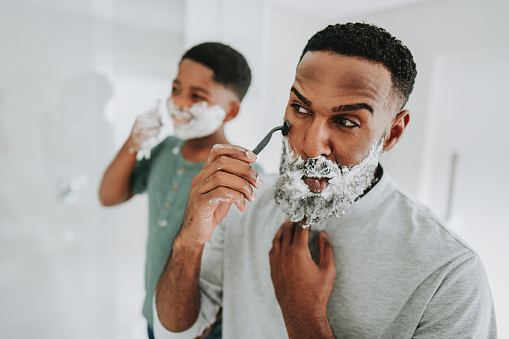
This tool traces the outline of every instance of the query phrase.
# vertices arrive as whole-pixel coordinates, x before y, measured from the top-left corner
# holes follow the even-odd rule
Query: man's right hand
[[[184,218],[182,228],[176,240],[182,246],[189,247],[202,246],[211,238],[213,230],[226,216],[232,204],[235,204],[240,211],[246,211],[246,199],[253,202],[256,196],[253,188],[261,188],[262,182],[258,174],[250,164],[256,161],[257,157],[253,152],[238,146],[218,144],[214,146],[207,161],[200,172],[193,180]]]
[[[249,165],[257,160],[257,156],[249,150],[237,146],[227,145],[215,145],[212,150],[200,173],[194,177],[191,188],[181,230],[173,242],[173,249],[167,264],[158,282],[156,290],[156,304],[157,314],[164,328],[173,332],[181,332],[187,330],[195,323],[200,311],[200,301],[199,282],[201,259],[205,243],[210,240],[214,229],[226,216],[233,203],[242,211],[246,210],[246,199],[252,202],[255,198],[254,188],[259,188],[262,184],[257,172]]]

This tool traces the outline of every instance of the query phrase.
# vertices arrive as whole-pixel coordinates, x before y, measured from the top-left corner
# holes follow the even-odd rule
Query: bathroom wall
[[[162,1],[102,0],[81,2],[13,0],[1,0],[0,5],[0,316],[0,338],[140,338],[146,334],[146,324],[141,315],[143,292],[144,240],[146,236],[146,197],[139,197],[121,207],[106,209],[99,205],[96,192],[103,171],[129,132],[136,115],[149,108],[158,97],[166,97],[182,49],[184,1]]]

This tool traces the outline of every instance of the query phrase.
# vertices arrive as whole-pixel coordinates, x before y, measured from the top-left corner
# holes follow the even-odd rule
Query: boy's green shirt
[[[146,250],[145,285],[146,294],[143,307],[143,314],[151,327],[153,327],[152,298],[159,278],[164,269],[171,251],[173,241],[181,227],[193,177],[198,174],[205,163],[194,163],[186,161],[181,154],[181,148],[185,141],[170,136],[152,149],[150,158],[138,161],[131,175],[130,188],[133,193],[138,194],[147,192],[149,196],[149,229]],[[253,166],[258,172],[262,173],[261,167],[255,164]]]

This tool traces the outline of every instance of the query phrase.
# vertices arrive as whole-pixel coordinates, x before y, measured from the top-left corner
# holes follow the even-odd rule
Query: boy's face
[[[177,76],[173,83],[171,96],[167,100],[168,112],[173,120],[174,128],[174,135],[178,138],[186,140],[203,138],[217,133],[221,133],[221,129],[224,123],[236,117],[239,111],[240,103],[235,94],[224,86],[213,79],[214,71],[202,64],[189,59],[183,59],[179,66],[179,71]]]
[[[211,105],[219,105],[225,110],[227,117],[232,105],[239,101],[235,94],[231,91],[226,89],[224,85],[220,84],[213,80],[214,71],[202,64],[189,59],[183,59],[179,66],[179,71],[173,82],[171,96],[168,100],[172,99],[174,104],[182,108],[194,106],[193,104],[204,101]]]

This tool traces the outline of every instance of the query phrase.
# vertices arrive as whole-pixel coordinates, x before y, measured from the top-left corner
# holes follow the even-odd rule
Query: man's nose
[[[322,121],[315,119],[307,127],[305,131],[302,150],[308,158],[315,158],[321,156],[328,157],[332,152],[330,140],[330,129],[328,126],[326,121]]]

